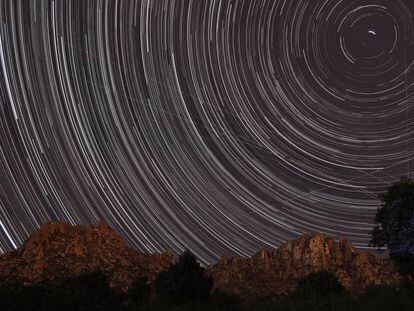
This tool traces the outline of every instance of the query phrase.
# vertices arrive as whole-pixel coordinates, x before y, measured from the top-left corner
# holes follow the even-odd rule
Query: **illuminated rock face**
[[[0,255],[0,274],[7,277],[15,277],[28,284],[45,279],[57,280],[100,269],[108,276],[112,287],[122,290],[128,289],[134,279],[139,276],[145,276],[152,282],[158,273],[166,269],[177,260],[172,253],[167,252],[159,254],[144,254],[134,250],[125,243],[121,236],[104,222],[89,227],[73,226],[63,222],[50,222],[37,231],[18,250]],[[362,291],[369,283],[402,283],[402,278],[391,263],[366,252],[357,252],[352,244],[344,239],[337,243],[332,237],[318,235],[305,235],[296,240],[289,241],[275,250],[262,250],[250,258],[224,256],[215,264],[208,267],[206,272],[214,278],[214,287],[219,287],[229,292],[249,297],[263,296],[290,291],[294,289],[298,280],[312,272],[324,270],[333,272],[347,289],[356,292]]]
[[[62,222],[48,223],[36,232],[17,250],[0,256],[0,274],[10,277],[15,277],[28,284],[44,279],[58,280],[64,278],[78,275],[86,272],[98,270],[103,271],[109,278],[111,286],[125,291],[130,286],[133,279],[139,276],[146,276],[150,281],[154,280],[157,273],[167,268],[176,261],[172,253],[150,254],[144,254],[131,249],[124,241],[121,236],[101,220],[96,226],[85,227],[81,226],[75,226]]]
[[[217,263],[209,267],[208,271],[213,277],[215,282],[214,286],[222,288],[229,292],[249,297],[265,296],[277,293],[289,292],[295,289],[298,280],[312,272],[326,270],[334,273],[345,288],[353,292],[363,291],[371,283],[399,283],[403,280],[395,267],[387,260],[381,259],[368,252],[357,252],[351,242],[343,239],[339,242],[335,241],[333,237],[328,237],[321,234],[315,235],[305,235],[296,240],[289,241],[275,250],[262,250],[251,258],[229,257],[225,256]]]

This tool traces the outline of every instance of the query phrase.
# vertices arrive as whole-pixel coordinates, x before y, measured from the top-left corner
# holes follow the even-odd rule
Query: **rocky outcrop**
[[[108,276],[111,286],[124,291],[128,289],[134,279],[139,276],[146,276],[151,283],[160,271],[165,270],[176,261],[172,253],[144,254],[130,248],[118,234],[102,220],[95,226],[75,226],[62,222],[49,222],[36,232],[18,250],[0,255],[0,274],[8,278],[16,278],[25,283],[30,284],[44,279],[59,280],[93,271],[100,270]],[[356,251],[352,243],[344,239],[337,243],[331,236],[318,235],[305,235],[296,240],[289,241],[275,250],[262,250],[250,258],[234,257],[225,254],[217,263],[207,267],[207,273],[214,278],[214,287],[239,295],[245,298],[263,296],[292,291],[296,286],[298,280],[312,272],[324,270],[330,271],[337,275],[341,283],[348,289],[354,292],[362,291],[371,283],[400,283],[402,279],[394,266],[387,260],[381,259],[370,253]]]
[[[352,244],[344,238],[338,243],[332,237],[328,237],[321,234],[315,235],[305,235],[296,240],[289,241],[275,250],[262,250],[252,257],[247,258],[223,256],[220,261],[208,268],[208,273],[214,278],[214,287],[223,289],[229,292],[247,297],[267,296],[272,294],[292,291],[296,286],[298,280],[312,272],[326,270],[334,273],[347,290],[355,292],[363,291],[369,284],[392,283],[400,283],[402,278],[395,267],[387,260],[381,259],[368,252],[357,252]]]
[[[167,252],[159,254],[144,254],[131,249],[118,234],[102,220],[95,226],[73,226],[64,222],[49,222],[36,232],[17,250],[0,256],[0,272],[3,276],[16,278],[25,283],[30,284],[44,279],[59,280],[97,270],[104,272],[108,276],[111,286],[125,291],[137,276],[146,276],[151,282],[159,272],[166,269],[176,260],[172,253]]]

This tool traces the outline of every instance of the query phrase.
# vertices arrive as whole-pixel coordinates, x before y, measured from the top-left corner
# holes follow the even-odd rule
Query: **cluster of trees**
[[[83,310],[118,310],[118,306],[122,304],[123,299],[122,294],[109,287],[108,280],[104,274],[99,272],[86,273],[75,278],[67,279],[60,283],[45,280],[31,285],[25,285],[13,280],[0,279],[0,311],[11,311],[60,310],[64,311]]]
[[[44,282],[29,286],[24,286],[15,282],[0,280],[0,310],[14,311],[59,310],[92,310],[97,311],[116,310],[125,311],[146,310],[150,311],[167,310],[175,311],[184,310],[193,311],[214,310],[218,311],[271,310],[299,311],[318,310],[324,311],[367,310],[383,311],[388,310],[411,311],[414,305],[414,291],[404,287],[390,286],[371,286],[364,294],[354,295],[347,293],[334,274],[324,271],[313,273],[300,280],[296,290],[289,294],[271,296],[247,302],[242,300],[238,297],[219,291],[211,292],[212,280],[204,274],[204,270],[197,262],[195,257],[191,253],[187,252],[180,257],[180,261],[169,270],[160,274],[156,282],[155,295],[150,295],[149,284],[145,278],[138,278],[127,293],[120,293],[110,288],[106,277],[99,272],[89,273],[59,284]]]
[[[317,273],[310,275],[313,280],[306,280],[300,285],[296,291],[290,294],[274,296],[262,299],[254,303],[252,310],[264,310],[268,311],[272,310],[285,311],[309,311],[313,310],[324,311],[391,311],[398,310],[405,311],[412,310],[414,305],[414,292],[410,288],[398,286],[380,285],[373,285],[367,288],[366,292],[353,295],[343,289],[334,281],[335,277],[326,272],[322,272],[324,275]],[[321,287],[319,282],[322,282],[326,285]],[[317,279],[318,283],[311,283]]]
[[[154,283],[155,295],[151,295],[151,287],[146,277],[140,277],[135,280],[128,292],[122,293],[110,287],[108,279],[103,273],[98,271],[84,274],[77,277],[58,282],[49,281],[45,280],[31,285],[25,285],[13,280],[0,278],[0,311],[17,311],[57,310],[61,311],[86,310],[102,311],[111,310],[129,311],[138,310],[181,310],[186,308],[190,310],[230,310],[237,307],[233,310],[240,310],[241,303],[237,298],[219,291],[212,292],[213,279],[205,274],[205,269],[198,263],[196,258],[190,251],[186,251],[180,256],[178,261],[167,270],[159,274]],[[230,309],[225,306],[231,305]]]
[[[400,181],[389,187],[386,193],[379,195],[382,203],[375,218],[376,224],[372,233],[372,245],[389,248],[390,256],[407,276],[407,286],[372,286],[363,294],[353,295],[345,291],[334,274],[324,271],[313,273],[299,281],[296,290],[289,294],[272,296],[247,302],[238,297],[218,290],[212,291],[213,281],[197,261],[196,257],[189,251],[184,252],[176,263],[166,271],[160,273],[154,283],[154,295],[150,294],[151,289],[148,280],[144,277],[136,279],[128,293],[120,293],[111,288],[105,275],[99,272],[90,273],[59,283],[44,281],[33,285],[27,286],[11,280],[0,279],[0,311],[73,310],[94,310],[98,311],[115,310],[125,311],[142,310],[254,310],[337,310],[413,310],[414,302],[413,278],[414,256],[414,181],[404,177]]]

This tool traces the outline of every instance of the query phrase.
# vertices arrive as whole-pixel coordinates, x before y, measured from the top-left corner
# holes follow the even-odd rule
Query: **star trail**
[[[0,8],[0,253],[15,249],[34,231],[49,220],[64,220],[74,224],[93,224],[102,218],[123,235],[130,245],[144,252],[156,252],[169,249],[178,254],[188,247],[206,264],[226,253],[248,256],[264,247],[269,248],[308,232],[321,232],[338,237],[347,237],[360,248],[367,248],[376,210],[380,203],[376,195],[404,175],[410,174],[414,165],[411,155],[414,141],[413,92],[414,3],[410,0],[205,0],[67,0],[2,0]]]

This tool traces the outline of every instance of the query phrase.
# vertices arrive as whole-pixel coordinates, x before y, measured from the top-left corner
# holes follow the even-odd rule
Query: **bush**
[[[109,287],[109,283],[107,278],[102,272],[89,272],[76,277],[68,279],[61,284],[57,285],[55,289],[55,294],[60,300],[60,306],[59,310],[98,310],[102,311],[107,310],[120,310],[122,303],[122,295],[115,290]]]
[[[0,278],[0,311],[12,310],[13,305],[16,303],[17,298],[19,295],[21,291],[21,286],[15,281],[1,277]]]
[[[367,288],[366,292],[362,294],[357,297],[357,302],[358,310],[371,310],[380,311],[397,310],[402,311],[407,310],[413,310],[414,304],[414,299],[413,292],[408,290],[408,289],[397,286],[389,285],[372,285]]]
[[[238,296],[228,293],[219,289],[215,289],[211,296],[209,307],[209,310],[218,310],[235,311],[239,311],[244,309],[243,304],[241,300]]]
[[[337,277],[333,273],[326,271],[320,271],[318,272],[310,273],[309,275],[299,280],[295,293],[296,295],[307,299],[310,298],[316,298],[334,294],[341,294],[344,290]]]
[[[135,279],[131,286],[126,294],[126,300],[128,307],[134,309],[139,309],[140,306],[144,303],[148,301],[150,293],[150,288],[148,278],[144,276]]]
[[[166,271],[161,272],[157,277],[155,282],[156,292],[158,297],[172,303],[180,303],[191,300],[206,301],[209,297],[213,282],[212,278],[205,275],[205,270],[197,261],[196,257],[188,250],[181,254],[177,263],[173,265]]]
[[[58,294],[54,286],[50,282],[46,280],[30,285],[23,285],[20,281],[8,279],[2,279],[0,282],[0,311],[6,310],[9,311],[17,310],[21,311],[44,310],[58,310],[60,303],[60,298],[62,295]]]

